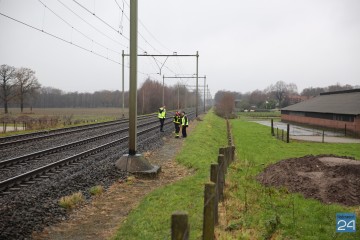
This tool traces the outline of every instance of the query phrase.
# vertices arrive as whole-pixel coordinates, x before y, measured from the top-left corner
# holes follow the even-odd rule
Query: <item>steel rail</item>
[[[1,161],[0,162],[0,169],[3,168],[7,167],[33,159],[48,155],[50,154],[59,152],[61,150],[69,149],[78,146],[105,138],[128,131],[128,128],[124,128],[112,132],[99,135],[92,137],[91,137],[78,141],[65,144],[51,148],[24,155],[17,157]],[[157,122],[158,121],[149,121],[138,125],[138,127],[142,127],[149,124],[153,124]]]
[[[89,124],[78,126],[69,127],[56,129],[40,131],[35,132],[31,133],[19,134],[11,136],[5,137],[0,137],[0,143],[8,142],[9,141],[13,141],[13,139],[23,138],[30,137],[38,135],[42,135],[46,134],[47,135],[51,134],[54,135],[57,133],[66,132],[70,132],[76,129],[84,129],[84,130],[98,127],[109,126],[121,123],[125,123],[129,121],[129,120],[130,119],[127,118],[123,119],[110,121],[91,124]],[[142,115],[138,117],[138,120],[140,120],[148,118],[155,117],[155,115]]]
[[[36,178],[45,175],[50,172],[58,169],[62,167],[70,164],[88,156],[92,155],[114,146],[127,140],[128,140],[129,136],[126,136],[119,139],[80,153],[75,155],[44,166],[19,175],[0,182],[0,193],[8,189],[21,184],[26,184],[26,181],[36,180]],[[147,133],[151,131],[159,128],[159,126],[154,126],[137,132],[137,135],[141,135]],[[165,125],[171,124],[173,122],[167,122]],[[195,114],[193,113],[189,113],[188,116]]]
[[[37,177],[39,177],[47,173],[57,169],[63,166],[68,165],[76,161],[104,150],[117,145],[118,144],[127,140],[128,140],[128,136],[119,139],[102,145],[94,148],[90,150],[82,152],[73,156],[69,157],[33,170],[0,182],[0,192],[10,188],[18,184],[25,183],[23,182],[29,181]],[[138,132],[138,135],[141,135],[150,131],[154,130],[158,128],[158,126],[155,126]]]
[[[89,130],[112,126],[128,122],[128,118],[124,120],[119,120],[103,123],[93,124],[81,126],[73,127],[62,129],[58,129],[46,131],[39,132],[12,136],[16,138],[21,138],[17,136],[27,136],[29,137],[34,136],[36,137],[31,138],[27,138],[23,139],[4,142],[0,143],[0,149],[3,148],[16,144],[19,144],[28,142],[32,141],[36,141],[48,138],[75,133]],[[145,117],[141,117],[139,120],[150,118],[155,116],[147,116]],[[41,135],[39,136],[35,136],[37,135]],[[11,138],[13,137],[9,137],[7,138]]]

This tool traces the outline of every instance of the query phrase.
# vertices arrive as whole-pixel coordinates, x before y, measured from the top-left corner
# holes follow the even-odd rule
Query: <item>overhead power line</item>
[[[104,36],[109,39],[123,47],[127,48],[129,47],[116,40],[112,38],[94,26],[80,16],[69,7],[62,2],[63,1],[58,0],[57,1],[70,11],[84,22],[91,27]]]
[[[7,18],[24,25],[32,29],[36,30],[52,37],[62,41],[66,43],[70,44],[83,50],[98,56],[103,58],[114,63],[120,64],[120,65],[122,64],[109,58],[108,57],[94,51],[88,49],[84,47],[74,43],[65,39],[50,33],[46,31],[33,26],[22,21],[18,20],[0,12],[0,16],[1,15]]]
[[[75,0],[72,0],[86,11],[98,19],[110,28],[119,34],[126,39],[129,40],[129,38],[125,36],[118,30],[117,30],[112,26],[101,18],[94,13],[96,12],[92,12],[87,8]]]
[[[107,50],[109,50],[116,53],[120,55],[121,53],[117,51],[107,47],[100,43],[94,40],[73,26],[63,18],[56,13],[56,12],[51,9],[40,0],[38,0],[40,3],[57,17],[63,21],[65,23],[74,30],[79,33],[86,38],[92,42],[95,43],[100,46]]]

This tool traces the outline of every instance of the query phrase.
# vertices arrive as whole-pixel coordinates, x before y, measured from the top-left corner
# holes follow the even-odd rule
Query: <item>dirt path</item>
[[[144,153],[144,155],[151,163],[159,165],[163,168],[157,179],[139,179],[132,176],[125,182],[118,182],[114,184],[103,194],[92,201],[92,202],[81,208],[72,212],[67,220],[46,228],[40,233],[33,233],[33,239],[39,240],[48,239],[61,240],[65,239],[80,240],[86,239],[91,240],[107,239],[114,235],[116,231],[132,209],[136,208],[144,196],[159,187],[172,183],[192,174],[192,171],[176,163],[175,158],[182,148],[183,143],[183,139],[176,139],[171,136],[164,137],[164,145],[160,148],[153,151]],[[189,137],[191,137],[191,132],[197,124],[197,121],[193,120],[188,129]]]

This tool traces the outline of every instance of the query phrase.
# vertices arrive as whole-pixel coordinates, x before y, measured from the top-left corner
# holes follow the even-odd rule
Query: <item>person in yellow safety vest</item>
[[[175,138],[179,138],[179,133],[180,129],[181,121],[180,113],[177,111],[176,111],[174,116],[173,119],[174,117],[173,123],[174,121],[175,131]]]
[[[163,132],[164,132],[163,128],[166,117],[166,111],[165,104],[164,106],[159,108],[158,117],[160,121],[160,131]]]
[[[186,128],[188,127],[189,122],[187,116],[186,117],[184,110],[181,114],[181,118],[182,122],[181,120],[182,130],[182,137],[184,138],[188,137],[187,136]]]

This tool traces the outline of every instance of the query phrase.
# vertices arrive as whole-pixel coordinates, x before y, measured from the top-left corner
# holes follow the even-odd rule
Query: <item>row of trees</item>
[[[1,65],[0,73],[1,79],[0,99],[4,107],[4,112],[8,114],[8,108],[13,107],[20,106],[22,113],[25,106],[32,108],[85,108],[108,107],[122,107],[123,103],[122,96],[122,92],[117,90],[113,91],[103,90],[92,93],[64,92],[62,90],[50,87],[41,87],[37,79],[33,70],[26,68],[15,69],[13,66]],[[163,105],[163,85],[159,82],[148,79],[138,88],[138,112],[144,114],[156,111],[159,107]],[[170,109],[180,109],[195,106],[196,92],[189,90],[185,85],[177,85],[173,86],[164,86],[164,103]],[[124,106],[128,108],[129,102],[129,91],[124,91]],[[202,106],[203,102],[199,94],[198,104]]]
[[[21,112],[23,112],[24,104],[27,99],[33,96],[37,92],[35,91],[41,87],[35,75],[34,71],[28,68],[20,68],[18,69],[12,66],[4,65],[0,65],[0,99],[4,105],[4,112],[8,114],[9,103],[14,102],[20,105]]]
[[[338,84],[329,86],[322,88],[318,87],[316,88],[310,87],[305,89],[299,94],[295,83],[286,83],[282,81],[279,81],[274,84],[272,84],[263,90],[255,90],[251,92],[244,93],[227,91],[218,91],[215,95],[215,103],[218,114],[222,116],[227,116],[234,111],[235,106],[236,107],[242,110],[247,109],[257,109],[266,110],[285,107],[290,105],[318,95],[323,92],[329,92],[354,89],[359,86],[343,85]]]
[[[70,92],[66,93],[58,89],[49,87],[45,87],[39,89],[31,104],[32,107],[49,108],[85,108],[108,107],[122,107],[122,92],[117,90],[113,91],[104,90],[91,93],[86,93]],[[163,85],[159,82],[149,79],[147,79],[140,87],[137,94],[138,110],[139,113],[144,114],[156,111],[159,107],[163,105],[162,101]],[[165,86],[164,89],[164,102],[168,109],[180,109],[195,106],[196,95],[195,91],[191,91],[183,85]],[[129,91],[124,91],[124,106],[128,108],[129,102]],[[199,105],[203,104],[203,101],[199,98]]]

